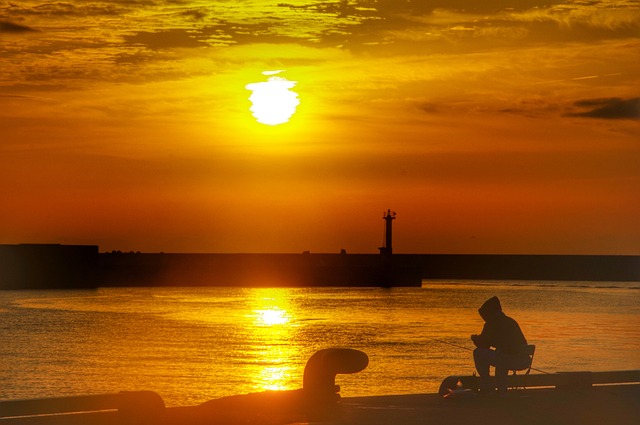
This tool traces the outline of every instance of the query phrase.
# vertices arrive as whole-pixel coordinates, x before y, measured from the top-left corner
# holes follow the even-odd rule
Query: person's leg
[[[495,351],[487,348],[482,348],[478,347],[473,351],[475,367],[480,377],[480,388],[481,392],[488,392],[493,390],[493,387],[490,382],[490,366],[495,365],[495,358],[496,354]]]
[[[496,383],[498,391],[502,393],[507,391],[508,372],[511,370],[519,370],[525,367],[529,362],[528,355],[525,359],[523,356],[514,356],[498,352],[497,351],[494,365],[495,367]]]
[[[497,389],[499,393],[506,393],[507,389],[507,383],[508,373],[509,369],[500,365],[499,361],[497,366],[496,364],[495,370],[496,382]]]

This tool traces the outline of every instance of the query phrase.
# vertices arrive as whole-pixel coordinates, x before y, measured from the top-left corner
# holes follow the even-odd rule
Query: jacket
[[[480,316],[485,320],[485,324],[479,338],[482,345],[489,347],[494,347],[498,351],[506,354],[515,355],[520,353],[524,345],[527,345],[527,341],[517,322],[503,313],[498,297],[493,297],[485,302],[479,309]]]

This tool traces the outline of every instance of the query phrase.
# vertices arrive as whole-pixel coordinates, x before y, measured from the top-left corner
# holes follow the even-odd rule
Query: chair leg
[[[516,389],[526,389],[526,387],[524,386],[515,386],[511,388],[518,390]],[[517,370],[513,370],[512,376],[517,376]],[[528,370],[527,372],[524,374],[528,374]]]

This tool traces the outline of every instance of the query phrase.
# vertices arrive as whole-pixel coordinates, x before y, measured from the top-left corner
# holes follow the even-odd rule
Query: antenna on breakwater
[[[389,209],[383,213],[383,218],[385,221],[385,238],[383,247],[379,248],[381,254],[388,254],[388,255],[392,254],[392,222],[396,217],[396,212]]]

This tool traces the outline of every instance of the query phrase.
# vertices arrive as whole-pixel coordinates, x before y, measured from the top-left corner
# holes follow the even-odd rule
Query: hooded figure
[[[523,347],[527,345],[527,341],[522,332],[517,322],[503,313],[499,299],[494,296],[486,301],[478,310],[485,323],[481,334],[470,336],[477,348],[474,351],[474,359],[476,368],[481,379],[481,391],[492,391],[489,378],[489,367],[494,365],[496,376],[498,391],[506,391],[506,378],[509,370],[528,367],[529,357],[523,351]]]

